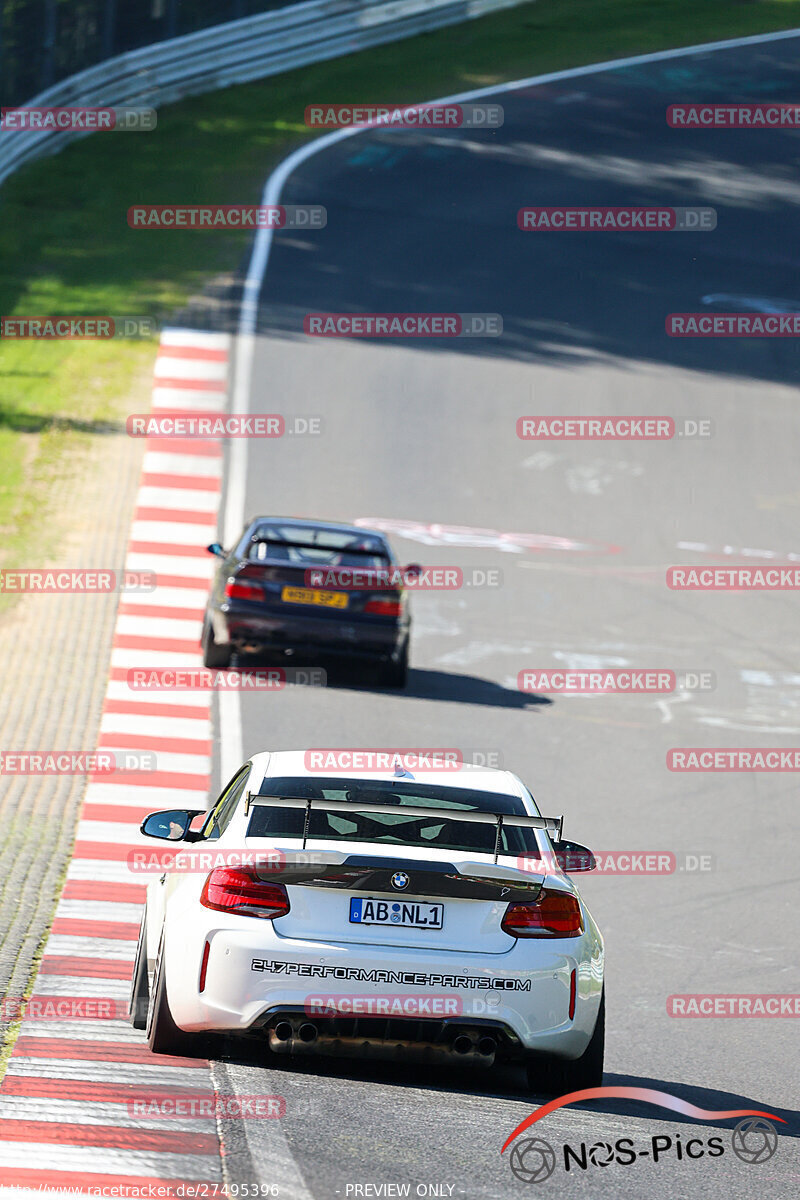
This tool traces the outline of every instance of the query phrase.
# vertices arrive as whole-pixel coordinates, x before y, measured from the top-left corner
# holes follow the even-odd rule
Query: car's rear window
[[[367,569],[384,567],[391,562],[386,545],[368,534],[360,535],[350,532],[271,524],[257,527],[247,551],[247,557],[254,561],[280,561],[299,566],[347,567]]]
[[[480,792],[470,789],[421,784],[411,781],[363,781],[304,777],[267,779],[262,782],[259,795],[386,805],[386,813],[375,814],[310,811],[308,839],[373,842],[397,846],[408,845],[494,854],[496,830],[494,825],[469,823],[458,819],[459,812],[477,811],[527,815],[521,799],[512,795]],[[304,809],[253,805],[247,837],[284,838],[302,838],[305,816]],[[509,826],[502,830],[499,851],[503,855],[539,854],[540,849],[535,830]],[[453,818],[410,816],[403,813],[403,806],[424,807],[452,810]]]

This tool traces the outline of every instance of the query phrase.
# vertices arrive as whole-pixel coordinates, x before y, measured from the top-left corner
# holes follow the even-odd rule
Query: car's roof
[[[384,770],[331,770],[311,769],[306,763],[310,750],[287,750],[257,753],[251,757],[254,767],[253,784],[260,783],[262,779],[289,776],[297,778],[335,778],[365,780],[389,780],[397,778],[393,765]],[[460,762],[455,769],[410,770],[410,775],[418,783],[457,788],[467,788],[479,791],[528,798],[529,794],[515,775],[508,771]],[[398,759],[403,752],[397,751]]]
[[[299,528],[316,529],[338,533],[351,534],[355,537],[369,537],[378,538],[382,543],[386,541],[385,535],[380,531],[365,527],[306,518],[271,516],[254,516],[248,524],[248,528],[255,524],[266,525],[291,525]]]

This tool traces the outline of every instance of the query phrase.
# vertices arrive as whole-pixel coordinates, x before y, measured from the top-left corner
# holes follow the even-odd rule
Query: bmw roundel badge
[[[391,878],[391,885],[397,890],[404,890],[408,887],[410,880],[409,876],[404,871],[398,871],[393,874]]]

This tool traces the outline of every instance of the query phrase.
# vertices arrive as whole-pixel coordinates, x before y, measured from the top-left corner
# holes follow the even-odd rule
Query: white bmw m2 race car
[[[456,770],[391,768],[329,775],[317,767],[318,751],[259,753],[241,767],[208,814],[179,810],[150,814],[141,825],[142,834],[171,842],[161,875],[149,884],[131,987],[130,1020],[147,1031],[151,1051],[166,1054],[202,1053],[204,1033],[225,1033],[257,1038],[278,1055],[380,1056],[426,1063],[523,1064],[532,1090],[561,1093],[601,1084],[604,1052],[603,939],[576,887],[560,865],[569,854],[569,869],[592,869],[591,852],[561,839],[561,818],[542,817],[526,786],[511,772],[461,765]]]

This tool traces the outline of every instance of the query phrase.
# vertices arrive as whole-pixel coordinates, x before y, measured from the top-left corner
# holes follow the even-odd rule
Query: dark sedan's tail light
[[[512,937],[522,938],[539,937],[575,937],[583,933],[583,923],[579,902],[574,895],[553,890],[542,889],[536,902],[510,903],[501,923],[501,928]]]
[[[372,599],[366,602],[364,609],[365,613],[386,616],[400,616],[402,612],[402,601],[398,598],[396,599]]]
[[[235,579],[229,579],[225,586],[225,595],[230,598],[234,598],[260,601],[264,599],[264,594],[262,588],[256,585],[239,581]]]
[[[291,908],[285,887],[279,883],[264,881],[253,871],[241,868],[220,867],[213,870],[206,879],[199,902],[207,908],[263,918],[273,919],[287,914]]]

